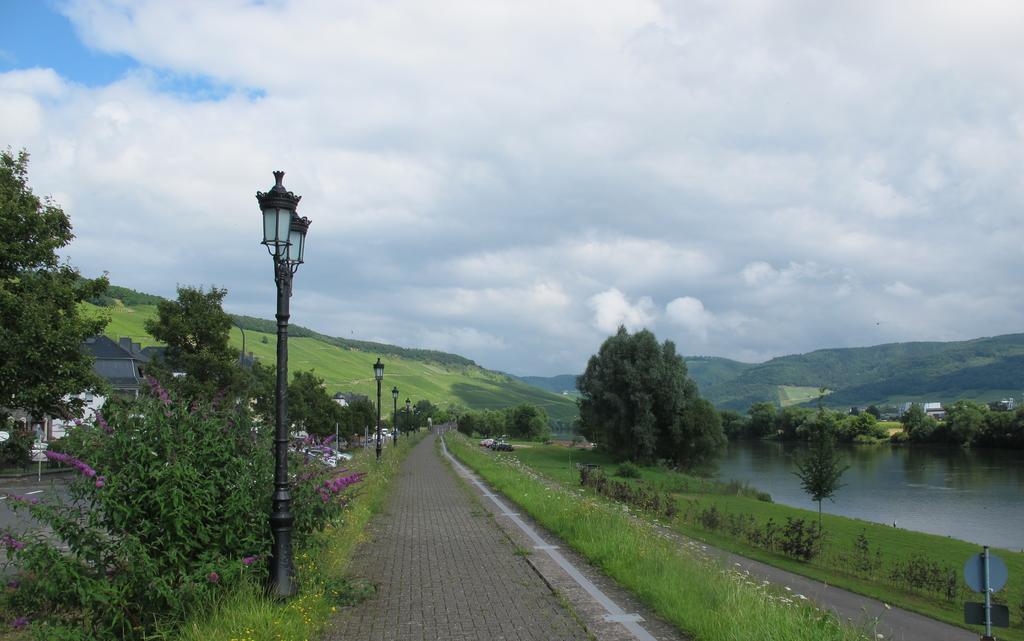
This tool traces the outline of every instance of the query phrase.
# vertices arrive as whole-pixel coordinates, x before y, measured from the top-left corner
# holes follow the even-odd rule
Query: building
[[[350,405],[356,401],[368,401],[368,396],[357,394],[350,392],[337,392],[332,398],[333,401],[344,407]]]

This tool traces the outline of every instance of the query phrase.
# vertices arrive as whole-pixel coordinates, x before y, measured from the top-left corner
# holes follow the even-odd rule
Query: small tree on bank
[[[842,464],[835,442],[835,420],[832,414],[824,411],[820,406],[818,412],[811,426],[810,450],[796,462],[797,471],[793,473],[801,480],[801,486],[812,499],[818,503],[819,518],[818,529],[822,531],[822,499],[833,500],[834,493],[843,486],[839,481],[848,466]]]

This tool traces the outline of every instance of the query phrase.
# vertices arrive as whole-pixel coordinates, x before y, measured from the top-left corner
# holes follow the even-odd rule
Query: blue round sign
[[[969,558],[964,565],[964,576],[966,584],[976,592],[984,592],[984,555],[980,553]],[[1004,561],[994,554],[989,553],[989,587],[993,592],[1001,590],[1006,584],[1008,577],[1008,571]]]

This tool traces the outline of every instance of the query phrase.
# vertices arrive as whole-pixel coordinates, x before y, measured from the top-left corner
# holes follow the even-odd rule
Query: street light
[[[303,260],[305,238],[310,222],[309,218],[299,218],[296,209],[301,197],[287,190],[282,183],[284,171],[274,171],[275,185],[267,192],[257,192],[256,197],[263,215],[264,238],[262,242],[267,248],[274,262],[274,274],[277,291],[277,344],[276,415],[274,445],[275,468],[272,510],[269,520],[273,539],[270,563],[269,588],[272,595],[279,598],[287,598],[297,593],[298,586],[295,580],[291,538],[293,520],[288,469],[287,377],[289,302],[294,274]]]
[[[382,446],[381,433],[381,383],[383,378],[384,366],[379,357],[373,367],[377,386],[377,418],[376,441],[376,456],[378,463],[380,458]]]
[[[393,441],[396,446],[397,444],[398,435],[397,414],[397,400],[399,395],[399,391],[396,385],[392,390],[393,402],[394,402],[393,419]]]
[[[411,432],[411,407],[410,400],[407,398],[405,402],[406,410],[406,417],[407,415],[406,424],[407,432]]]

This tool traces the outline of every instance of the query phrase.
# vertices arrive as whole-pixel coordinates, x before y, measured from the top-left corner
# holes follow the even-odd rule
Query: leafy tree
[[[813,415],[813,410],[803,407],[795,406],[792,406],[781,409],[776,415],[775,425],[781,439],[786,440],[790,440],[800,438],[808,438],[808,430],[806,425]]]
[[[734,439],[741,438],[747,435],[750,423],[749,419],[738,412],[734,410],[725,409],[719,411],[720,420],[723,433],[730,439]]]
[[[842,465],[841,458],[835,446],[835,435],[836,429],[834,415],[819,408],[818,412],[811,424],[811,432],[810,447],[807,453],[796,462],[797,471],[793,473],[801,480],[801,486],[812,499],[818,503],[819,513],[819,533],[822,528],[822,499],[832,500],[835,492],[842,486],[839,481],[848,466]]]
[[[933,417],[928,416],[920,405],[916,404],[912,404],[908,410],[900,418],[904,431],[908,436],[910,440],[918,442],[927,442],[931,440],[938,424]]]
[[[714,451],[697,452],[692,449],[695,444],[717,441],[705,439],[705,431],[721,433],[721,425],[716,412],[712,418],[702,407],[688,409],[687,405],[699,399],[697,387],[687,375],[686,365],[670,340],[659,345],[653,333],[645,329],[631,335],[621,326],[617,333],[604,341],[597,354],[590,358],[585,372],[578,380],[581,434],[605,448],[617,459],[650,464],[659,458],[667,458],[679,464],[702,464],[704,458],[712,456]],[[705,420],[710,424],[698,423]]]
[[[674,433],[673,452],[672,460],[686,468],[696,468],[705,467],[723,452],[727,444],[722,428],[720,416],[713,404],[705,399],[695,398],[685,404],[680,411],[679,429]]]
[[[153,337],[167,345],[164,364],[174,371],[183,371],[188,375],[177,382],[181,392],[190,397],[204,396],[209,397],[221,390],[238,384],[237,352],[228,346],[230,329],[232,325],[231,318],[221,307],[227,290],[213,287],[207,293],[201,288],[179,287],[177,301],[164,300],[157,305],[157,317],[146,321],[145,328]],[[170,376],[161,377],[170,383]]]
[[[0,408],[22,409],[36,418],[46,414],[67,417],[79,414],[83,402],[73,395],[95,389],[102,383],[92,370],[92,360],[80,347],[85,339],[101,332],[108,320],[104,318],[86,318],[79,310],[79,303],[101,294],[108,285],[106,277],[91,280],[82,279],[76,269],[61,261],[56,252],[70,243],[73,237],[70,219],[59,206],[48,198],[42,199],[34,195],[27,182],[28,154],[23,150],[15,156],[9,150],[0,152],[0,325],[3,329],[3,338],[0,342]]]
[[[876,419],[880,419],[882,414],[881,410],[875,405],[869,405],[865,411],[867,413],[873,415]]]
[[[528,404],[521,404],[506,410],[506,431],[511,437],[530,440],[541,440],[549,434],[549,430],[546,412],[544,410]]]
[[[951,443],[959,445],[971,445],[978,435],[984,431],[986,422],[986,416],[989,412],[986,406],[970,400],[962,400],[954,403],[946,408],[945,424],[947,437]]]
[[[749,417],[748,434],[754,437],[761,437],[775,434],[775,429],[776,407],[773,403],[767,402],[754,403],[749,409],[748,412]]]
[[[366,399],[359,398],[355,400],[343,409],[339,430],[347,436],[362,436],[367,429],[375,433],[376,427],[376,407],[374,403]]]
[[[322,436],[334,435],[336,422],[339,428],[342,421],[342,407],[331,399],[324,386],[324,381],[311,371],[297,371],[288,387],[288,417],[292,424],[310,433]]]

